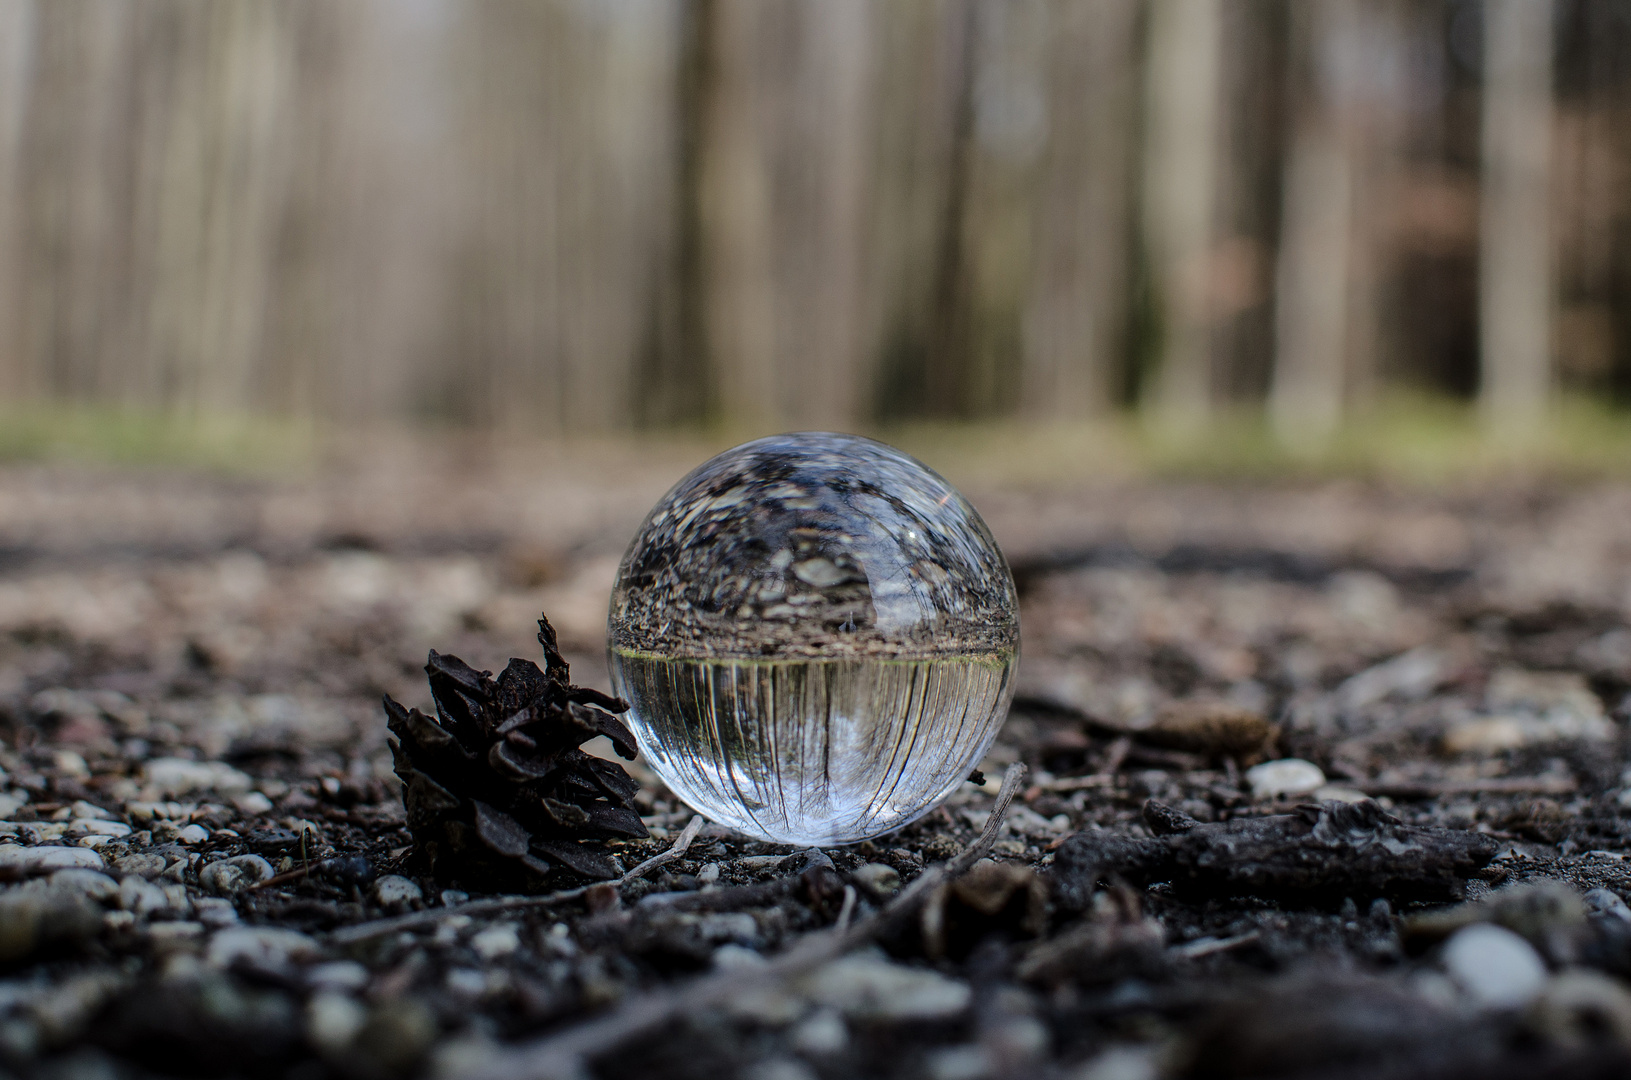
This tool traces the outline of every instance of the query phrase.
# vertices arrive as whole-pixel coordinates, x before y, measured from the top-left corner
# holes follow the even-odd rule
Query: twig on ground
[[[507,896],[470,902],[452,907],[443,907],[375,920],[342,928],[330,935],[329,940],[335,944],[347,944],[436,922],[455,915],[480,915],[525,908],[550,906],[582,897],[594,885],[587,885],[539,896]],[[683,856],[703,826],[704,818],[695,814],[670,848],[644,861],[620,877],[616,884],[621,886]]]
[[[1204,938],[1174,947],[1171,951],[1175,956],[1188,960],[1192,960],[1234,949],[1257,941],[1261,935],[1260,931],[1253,930],[1242,934],[1221,939],[1213,938]]]
[[[857,900],[857,893],[853,884],[846,884],[844,888],[843,899],[840,911],[835,924],[836,929],[841,931],[847,928],[853,913]]]
[[[872,939],[898,919],[911,915],[936,886],[963,873],[990,851],[1027,770],[1021,762],[1008,767],[994,806],[979,837],[949,862],[929,867],[885,907],[848,926],[811,933],[758,970],[734,969],[701,976],[683,984],[632,996],[600,1017],[489,1057],[463,1075],[463,1080],[540,1080],[583,1076],[583,1063],[680,1016],[716,1008],[731,997],[758,991],[797,977]]]
[[[306,861],[300,866],[249,886],[244,891],[253,892],[274,888],[302,880],[316,873],[320,873],[336,866],[351,857],[347,856],[337,856],[315,862]],[[305,833],[301,836],[303,844]]]
[[[1028,801],[1041,793],[1064,793],[1097,788],[1113,787],[1117,778],[1110,773],[1101,772],[1081,776],[1038,781],[1028,786],[1024,796]]]
[[[625,884],[682,857],[705,824],[702,815],[694,815],[671,847],[656,855],[649,858],[624,874],[618,881],[619,886]]]

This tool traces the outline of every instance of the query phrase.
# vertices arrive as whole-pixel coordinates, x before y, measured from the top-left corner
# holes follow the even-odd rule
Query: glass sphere
[[[1011,574],[986,524],[955,488],[915,459],[869,438],[825,433],[800,433],[755,440],[720,454],[688,474],[652,509],[621,563],[609,610],[609,655],[614,691],[632,705],[627,719],[649,764],[673,791],[708,818],[766,840],[805,845],[853,843],[898,828],[932,809],[953,792],[983,757],[1007,714],[1018,647],[1017,597]]]

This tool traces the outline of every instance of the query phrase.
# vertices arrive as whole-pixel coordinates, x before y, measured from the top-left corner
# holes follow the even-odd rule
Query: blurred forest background
[[[610,431],[707,424],[744,428],[855,427],[901,419],[1083,421],[1136,410],[1155,428],[1184,435],[1242,411],[1261,416],[1284,446],[1317,448],[1346,422],[1402,398],[1459,399],[1502,434],[1536,428],[1557,400],[1631,401],[1631,3],[1618,0],[155,0],[0,0],[0,404],[110,406],[177,416],[258,414],[330,424],[405,423],[520,431]]]

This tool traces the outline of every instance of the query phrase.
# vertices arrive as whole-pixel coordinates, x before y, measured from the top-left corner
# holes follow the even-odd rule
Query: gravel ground
[[[1264,487],[1129,482],[1067,491],[970,491],[1010,556],[1023,597],[1020,696],[978,784],[901,833],[848,848],[804,851],[753,842],[709,824],[681,838],[692,815],[634,762],[649,839],[609,846],[625,880],[586,889],[564,871],[525,903],[433,881],[415,858],[388,749],[380,695],[428,708],[423,660],[431,647],[491,670],[536,653],[532,620],[547,610],[580,685],[606,687],[602,623],[615,562],[642,515],[680,469],[654,458],[533,463],[399,455],[286,480],[18,465],[0,470],[0,1047],[0,1074],[54,1077],[166,1076],[930,1078],[1622,1076],[1631,1068],[1631,774],[1625,730],[1631,703],[1631,488],[1600,482],[1426,491],[1347,481]],[[1000,779],[1016,761],[1028,769],[1006,814],[990,821]],[[683,854],[648,871],[636,867],[683,839]],[[987,824],[989,846],[954,862]]]

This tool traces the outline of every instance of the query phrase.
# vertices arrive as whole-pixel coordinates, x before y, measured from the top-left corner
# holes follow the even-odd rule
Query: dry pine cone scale
[[[632,760],[637,752],[631,734],[613,714],[627,711],[624,702],[591,689],[572,686],[551,626],[541,617],[539,639],[545,654],[545,669],[525,659],[512,659],[496,680],[453,656],[431,652],[426,668],[437,711],[434,717],[384,698],[395,768],[403,783],[409,829],[437,879],[500,887],[533,884],[556,863],[589,878],[610,879],[618,874],[599,842],[648,835],[632,803],[639,786],[618,764],[585,754],[579,747],[594,736],[607,736],[620,756]]]

